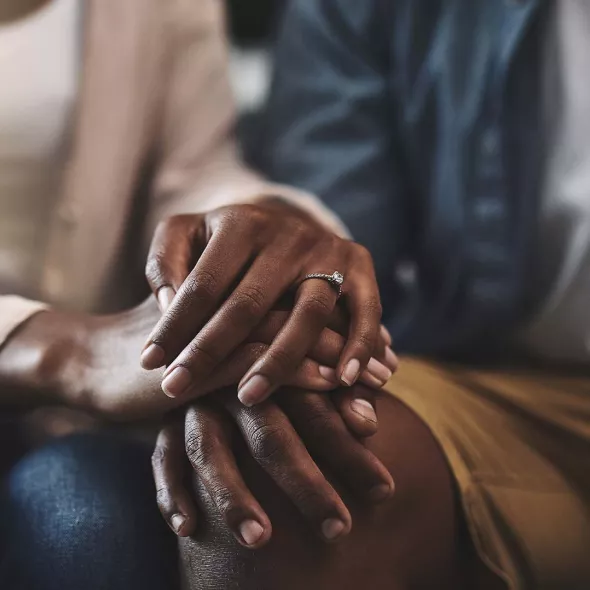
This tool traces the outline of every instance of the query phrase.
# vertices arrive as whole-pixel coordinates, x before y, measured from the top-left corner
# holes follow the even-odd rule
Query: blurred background
[[[238,136],[242,144],[245,158],[253,167],[259,167],[258,157],[260,154],[258,137],[261,129],[257,123],[268,93],[272,72],[272,48],[276,34],[276,30],[287,0],[226,0],[228,11],[228,28],[232,44],[231,65],[232,83],[241,117],[238,128]]]
[[[228,29],[232,45],[231,56],[231,71],[233,88],[240,114],[238,133],[246,159],[255,166],[260,152],[257,137],[259,130],[258,121],[268,92],[272,71],[272,47],[278,22],[287,0],[227,0]],[[0,412],[0,432],[13,442],[7,452],[0,453],[0,473],[30,447],[42,444],[49,437],[66,435],[74,431],[91,429],[95,426],[93,418],[62,408],[57,409],[43,407],[29,413],[26,422],[26,443],[17,433],[21,432],[21,416],[18,412],[16,417],[9,412]]]

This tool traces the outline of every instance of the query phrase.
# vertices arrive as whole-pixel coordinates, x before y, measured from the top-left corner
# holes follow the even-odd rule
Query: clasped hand
[[[144,346],[140,363],[150,371],[166,366],[161,387],[177,404],[217,391],[176,414],[161,431],[152,460],[160,509],[173,530],[182,537],[194,533],[197,523],[195,506],[186,485],[187,466],[191,465],[239,543],[257,549],[271,538],[270,519],[245,484],[234,453],[234,437],[241,437],[248,452],[295,504],[314,529],[329,542],[350,532],[351,516],[341,498],[313,461],[319,460],[364,501],[381,502],[393,493],[393,479],[378,459],[362,445],[362,438],[374,434],[377,428],[373,391],[383,386],[398,365],[387,332],[380,327],[381,307],[372,261],[364,248],[338,237],[299,210],[271,199],[263,204],[232,206],[201,215],[178,216],[162,223],[155,234],[147,265],[147,277],[163,313]],[[345,276],[342,301],[333,286],[322,280],[303,281],[307,274],[338,271]],[[266,399],[280,388],[274,401]]]

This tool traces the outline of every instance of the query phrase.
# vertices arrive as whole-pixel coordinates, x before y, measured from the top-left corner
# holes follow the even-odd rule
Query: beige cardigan
[[[252,201],[263,195],[281,195],[318,215],[332,230],[344,232],[336,217],[322,207],[314,197],[286,187],[267,183],[241,164],[231,137],[235,114],[228,78],[228,57],[221,0],[86,0],[82,79],[72,144],[59,200],[50,223],[50,234],[42,281],[42,299],[73,308],[91,310],[103,306],[105,299],[112,298],[115,264],[120,258],[139,181],[148,165],[155,161],[155,177],[147,194],[145,240],[149,239],[157,221],[173,213],[203,211],[229,203]],[[0,346],[19,324],[46,305],[9,295],[0,297]]]

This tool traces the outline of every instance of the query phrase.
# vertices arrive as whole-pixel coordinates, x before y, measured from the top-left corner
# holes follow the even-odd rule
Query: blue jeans
[[[178,563],[175,537],[166,526],[157,509],[148,449],[138,444],[105,435],[82,435],[62,439],[26,457],[12,470],[4,484],[0,504],[0,589],[5,590],[173,590],[178,587]]]

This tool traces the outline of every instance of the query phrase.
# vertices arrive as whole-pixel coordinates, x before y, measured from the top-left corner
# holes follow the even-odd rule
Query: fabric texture
[[[232,134],[236,115],[229,82],[223,4],[217,0],[201,0],[197,10],[192,0],[125,0],[85,0],[82,76],[72,140],[61,190],[52,217],[48,221],[48,243],[41,266],[40,289],[34,298],[65,307],[86,310],[117,308],[122,289],[119,268],[125,268],[129,276],[142,265],[154,227],[161,219],[174,213],[200,212],[228,204],[250,202],[266,196],[281,196],[319,217],[329,228],[346,236],[346,229],[333,214],[309,193],[265,181],[242,164]],[[18,325],[12,300],[0,296],[0,334],[9,334]]]
[[[40,9],[14,23],[0,24],[0,78],[2,85],[0,104],[0,285],[9,285],[18,293],[34,293],[40,276],[40,265],[45,247],[47,220],[58,196],[59,184],[62,175],[75,98],[78,86],[78,31],[80,0],[53,0]]]
[[[483,562],[506,582],[510,590],[582,590],[590,587],[590,561],[587,556],[590,538],[590,377],[541,370],[513,369],[480,370],[407,358],[402,360],[399,371],[386,386],[386,390],[407,405],[426,423],[441,446],[456,480],[471,537]]]
[[[277,180],[316,194],[347,224],[354,238],[367,246],[374,256],[385,307],[385,320],[399,349],[426,354],[463,354],[486,348],[505,349],[505,340],[534,315],[549,290],[533,278],[531,260],[537,253],[536,235],[544,154],[539,95],[544,24],[550,1],[436,0],[290,0],[277,46],[276,76],[268,114],[268,172]]]
[[[0,347],[15,329],[32,316],[48,308],[47,304],[42,303],[16,296],[2,296],[0,299],[0,316],[6,314],[6,318],[0,321]]]
[[[0,587],[4,590],[126,590],[137,588],[144,590],[171,590],[179,587],[176,539],[158,512],[150,464],[150,449],[135,443],[103,435],[85,435],[61,439],[31,454],[15,466],[4,483],[0,496]]]

